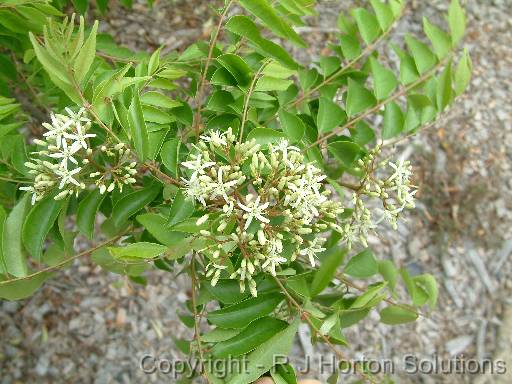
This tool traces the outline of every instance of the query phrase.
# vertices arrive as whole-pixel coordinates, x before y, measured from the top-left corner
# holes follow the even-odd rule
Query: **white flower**
[[[73,121],[69,119],[64,120],[67,116],[60,115],[56,115],[52,113],[50,116],[52,124],[46,123],[41,124],[49,131],[45,133],[44,132],[43,136],[49,138],[55,138],[55,144],[59,149],[62,142],[63,137],[65,132],[67,132]]]
[[[50,157],[58,159],[62,159],[61,164],[61,168],[67,169],[68,160],[72,162],[78,166],[78,161],[72,156],[81,149],[80,143],[74,141],[69,147],[66,140],[63,137],[62,142],[62,147],[60,152],[49,154]]]
[[[412,167],[409,161],[405,161],[402,157],[398,162],[394,163],[390,162],[388,163],[390,167],[394,169],[394,173],[388,178],[388,181],[392,181],[398,179],[394,182],[398,185],[407,184],[409,180],[409,178],[412,174]]]
[[[182,165],[188,169],[192,170],[193,172],[192,177],[191,175],[190,181],[194,180],[198,175],[202,175],[206,173],[205,172],[204,170],[216,164],[215,162],[206,162],[202,161],[202,154],[197,154],[195,160],[191,161],[182,162]]]
[[[261,197],[259,195],[254,201],[250,201],[245,205],[239,202],[238,203],[239,207],[246,212],[243,216],[246,220],[244,228],[246,230],[250,225],[253,219],[255,218],[264,223],[269,224],[270,220],[264,217],[263,213],[268,206],[269,206],[269,202],[263,203],[265,204],[260,205],[260,201]]]
[[[226,133],[223,133],[217,130],[215,131],[211,131],[204,135],[200,136],[201,139],[205,142],[209,142],[213,144],[215,146],[224,146],[228,145],[225,139]]]
[[[76,132],[74,133],[64,133],[64,137],[68,139],[73,140],[81,145],[84,149],[88,149],[87,139],[96,137],[96,135],[94,134],[88,134],[84,132],[86,132],[86,128],[81,126],[83,125],[79,122],[77,122],[75,126]]]
[[[230,190],[233,187],[238,184],[238,180],[233,180],[226,182],[223,181],[223,167],[219,167],[217,171],[217,180],[215,184],[211,193],[211,199],[215,199],[218,196],[222,196],[227,203],[229,200],[227,194]]]
[[[299,147],[289,146],[288,140],[284,139],[280,141],[278,145],[272,148],[272,152],[274,152],[281,151],[284,164],[290,166],[291,164],[288,159],[288,151],[293,151],[300,152],[300,151]]]
[[[24,186],[19,188],[21,190],[26,191],[32,194],[31,200],[31,204],[34,205],[37,200],[38,196],[38,193],[34,186]]]
[[[78,167],[70,171],[69,170],[65,168],[56,170],[56,174],[58,175],[61,180],[59,185],[59,189],[61,189],[66,185],[70,183],[76,185],[76,186],[80,186],[80,184],[73,176],[81,171],[81,167]]]
[[[186,198],[194,199],[200,202],[204,206],[206,206],[205,196],[206,197],[205,193],[204,188],[201,184],[200,180],[196,178],[189,180],[181,178],[185,185],[184,191]]]
[[[307,256],[309,259],[310,263],[312,267],[315,267],[315,258],[317,253],[320,253],[326,250],[325,248],[321,247],[321,243],[323,243],[324,239],[316,238],[314,240],[310,242],[308,247],[300,250],[299,253],[300,255]]]

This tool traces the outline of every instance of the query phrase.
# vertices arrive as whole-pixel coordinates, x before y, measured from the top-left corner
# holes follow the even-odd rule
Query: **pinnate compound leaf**
[[[415,321],[418,317],[417,313],[413,309],[409,309],[404,306],[392,305],[383,309],[380,313],[380,321],[385,324],[392,325],[402,324],[411,322]]]

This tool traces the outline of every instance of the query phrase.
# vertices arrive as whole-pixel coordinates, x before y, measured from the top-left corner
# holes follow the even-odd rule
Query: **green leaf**
[[[396,136],[402,132],[404,128],[404,122],[405,122],[402,110],[395,102],[390,102],[392,103],[387,104],[385,108],[382,134],[382,138],[385,140],[392,138]]]
[[[164,143],[161,150],[160,155],[163,163],[168,170],[176,177],[178,176],[178,166],[179,152],[181,143],[178,138],[173,138]]]
[[[136,191],[135,191],[123,196],[114,206],[112,212],[112,219],[115,227],[119,228],[132,216],[154,200],[160,192],[161,188],[160,184],[155,183]]]
[[[377,18],[367,10],[363,8],[357,8],[352,11],[352,15],[356,21],[361,36],[366,44],[369,45],[379,37],[381,30]]]
[[[256,49],[265,54],[277,60],[289,68],[297,69],[298,65],[288,53],[287,51],[277,44],[262,37],[258,28],[252,20],[246,16],[240,15],[234,15],[226,24],[226,29],[233,33],[244,37],[255,46]]]
[[[283,79],[264,75],[258,79],[254,90],[262,92],[277,91],[283,91],[287,90],[290,85],[294,83],[292,80]]]
[[[156,50],[152,54],[148,63],[148,75],[153,75],[158,69],[160,65],[160,59],[161,47]]]
[[[452,77],[451,62],[450,60],[439,77],[438,81],[437,94],[437,107],[439,111],[443,111],[453,100]]]
[[[305,131],[305,126],[302,120],[294,114],[281,109],[279,112],[279,119],[281,123],[281,127],[283,131],[289,138],[291,142],[297,142],[301,140],[304,135]]]
[[[349,168],[358,157],[362,150],[362,148],[357,144],[353,142],[347,141],[336,141],[328,144],[328,151],[332,154],[346,166]]]
[[[343,35],[339,37],[340,41],[340,45],[342,52],[344,56],[347,60],[353,60],[361,54],[361,47],[359,41],[354,37],[350,35]]]
[[[7,272],[7,266],[4,258],[3,249],[3,235],[5,224],[7,217],[7,215],[4,208],[0,204],[0,275],[5,275]]]
[[[303,39],[297,34],[289,24],[287,24],[285,19],[277,14],[271,4],[266,0],[240,0],[240,5],[255,16],[260,19],[265,26],[278,36],[285,39],[288,39],[295,44],[301,47],[306,47],[307,45]]]
[[[344,273],[357,278],[367,278],[372,276],[378,273],[378,264],[371,250],[368,248],[351,258],[344,269]]]
[[[408,47],[410,51],[415,62],[415,64],[419,74],[422,75],[434,66],[437,62],[436,56],[432,52],[428,46],[410,35],[406,35],[405,39]]]
[[[424,29],[425,33],[429,39],[438,58],[441,59],[445,57],[450,52],[451,48],[451,40],[449,35],[444,31],[438,27],[430,23],[428,19],[424,16],[423,21]]]
[[[240,292],[240,288],[239,284],[237,280],[229,279],[219,279],[218,283],[214,287],[208,281],[204,282],[203,287],[217,300],[224,304],[232,304],[237,303],[241,301],[249,296],[249,292]]]
[[[350,307],[352,309],[360,309],[366,307],[372,307],[378,304],[384,297],[377,295],[386,287],[387,283],[383,282],[379,282],[381,283],[376,283],[368,286],[365,292],[361,295],[354,301]]]
[[[282,132],[267,128],[256,128],[251,130],[247,136],[246,140],[249,141],[255,139],[257,144],[266,145],[271,143],[275,144],[279,142],[284,138],[288,138],[286,134]]]
[[[394,325],[406,323],[415,321],[419,317],[412,308],[409,310],[404,306],[392,305],[383,309],[380,313],[380,320],[383,324]]]
[[[52,227],[60,212],[64,205],[65,200],[55,200],[52,196],[48,196],[37,203],[30,210],[23,225],[22,236],[24,246],[36,260],[40,260],[42,250],[45,239],[48,233]]]
[[[350,78],[348,80],[348,87],[346,104],[347,114],[350,117],[355,115],[367,109],[372,107],[376,104],[376,100],[372,93],[363,86]]]
[[[155,107],[148,105],[142,105],[142,110],[145,121],[151,122],[163,125],[166,125],[177,120],[174,118],[175,117]],[[149,140],[148,142],[148,151],[147,158],[149,158],[149,151],[150,153],[149,146]]]
[[[139,98],[138,92],[134,92],[134,94],[129,110],[128,119],[130,127],[130,131],[135,148],[140,161],[144,161],[147,157],[149,148],[148,139],[148,133],[142,109]]]
[[[232,54],[225,54],[216,58],[217,62],[221,65],[235,78],[239,86],[245,87],[248,86],[252,79],[252,72],[250,68],[246,62],[239,56]]]
[[[339,126],[345,122],[347,118],[346,114],[340,106],[329,99],[321,96],[319,103],[319,109],[317,119],[317,125],[319,133],[326,133],[331,131]]]
[[[454,81],[455,83],[455,92],[456,96],[461,95],[466,89],[469,84],[471,79],[472,65],[470,57],[467,50],[466,50],[463,55],[456,68]]]
[[[263,374],[269,370],[275,364],[274,357],[278,355],[287,356],[290,351],[300,323],[300,319],[297,319],[289,326],[284,330],[275,335],[257,348],[247,356],[247,362],[246,369],[227,379],[227,384],[249,384],[256,380]]]
[[[201,336],[201,340],[202,342],[211,343],[216,343],[231,339],[235,336],[240,333],[240,329],[230,329],[216,328],[206,334]]]
[[[393,44],[393,48],[399,57],[400,61],[400,80],[402,84],[407,85],[417,80],[419,76],[414,59],[409,55],[399,48]]]
[[[251,297],[239,303],[228,306],[216,311],[211,312],[206,316],[209,322],[220,327],[227,328],[241,328],[245,327],[251,322],[257,319],[265,316],[272,312],[277,305],[283,300],[283,296],[281,294],[271,293],[262,294],[257,297]]]
[[[145,213],[147,214],[137,215],[136,220],[157,240],[168,247],[172,247],[181,241],[185,239],[186,234],[182,232],[172,231],[166,228],[167,218],[159,214],[153,213]]]
[[[14,207],[8,216],[3,227],[3,233],[2,248],[5,264],[8,273],[16,277],[22,277],[27,275],[27,263],[26,256],[23,250],[22,243],[22,228],[26,213],[30,204],[28,195],[25,195]]]
[[[84,44],[80,49],[79,53],[74,62],[73,67],[74,73],[78,82],[81,83],[85,77],[89,70],[93,62],[96,55],[96,35],[98,27],[98,21],[95,22],[87,39]]]
[[[52,274],[48,272],[44,272],[38,274],[34,276],[23,280],[19,280],[11,282],[4,281],[0,281],[0,298],[8,300],[20,300],[30,296],[40,288],[46,280],[50,278]]]
[[[394,16],[392,11],[388,5],[384,3],[380,0],[370,0],[371,4],[373,8],[382,31],[387,31],[392,25],[394,20]]]
[[[193,200],[187,199],[181,190],[179,190],[176,195],[171,206],[167,224],[170,227],[176,224],[181,222],[190,217],[193,213],[195,209]]]
[[[375,97],[379,100],[383,100],[391,95],[398,85],[398,82],[394,74],[391,70],[386,68],[376,59],[372,57],[370,60],[370,64],[373,77]]]
[[[459,0],[452,0],[448,12],[448,21],[450,29],[452,42],[452,46],[455,47],[460,41],[463,37],[465,32],[466,22],[466,17],[464,11],[460,5]]]
[[[380,274],[387,282],[391,290],[394,290],[397,281],[398,271],[396,267],[394,265],[390,260],[383,260],[378,262],[378,269]]]
[[[125,258],[131,258],[152,259],[159,256],[163,254],[167,251],[167,247],[163,245],[154,243],[146,242],[139,242],[120,247],[108,247],[109,251],[113,257],[118,259]]]
[[[315,296],[322,292],[328,285],[336,274],[336,270],[343,260],[348,250],[337,247],[333,247],[325,252],[325,256],[322,260],[320,267],[315,273],[313,280],[311,284],[311,294]]]
[[[432,275],[428,274],[425,274],[413,277],[415,284],[426,292],[428,296],[428,304],[432,310],[436,305],[439,294],[437,284],[435,279]]]
[[[87,196],[79,203],[77,213],[77,222],[76,222],[79,232],[86,236],[87,238],[91,239],[93,238],[94,226],[97,212],[102,202],[106,195],[104,194],[100,194],[99,190],[95,189],[87,194]]]
[[[218,343],[211,350],[213,355],[218,358],[233,357],[248,353],[288,326],[288,323],[271,317],[263,317],[252,322],[241,332],[232,338]]]
[[[175,108],[181,106],[182,104],[181,102],[171,99],[170,97],[158,92],[150,91],[143,94],[140,99],[142,103],[164,108]]]

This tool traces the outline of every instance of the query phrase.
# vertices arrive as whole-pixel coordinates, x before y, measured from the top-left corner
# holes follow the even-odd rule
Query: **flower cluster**
[[[360,243],[366,247],[369,233],[376,228],[380,223],[385,221],[396,230],[402,213],[405,209],[411,209],[415,207],[415,195],[418,191],[411,183],[412,169],[410,162],[402,159],[396,162],[382,161],[377,163],[376,159],[382,149],[378,146],[364,159],[359,160],[359,166],[364,171],[365,176],[357,191],[352,194],[353,213],[338,229],[349,248],[355,243]],[[375,221],[371,210],[365,205],[364,196],[379,199],[382,207],[377,210],[380,215]],[[385,176],[378,175],[378,170],[384,170]]]
[[[96,135],[90,132],[92,122],[87,116],[86,110],[82,107],[77,113],[66,107],[67,115],[61,114],[51,114],[51,123],[43,123],[43,127],[48,131],[43,134],[44,140],[35,139],[34,143],[38,148],[37,152],[32,152],[31,161],[24,163],[34,177],[34,184],[19,188],[32,194],[32,205],[57,189],[60,191],[54,195],[55,200],[63,199],[69,195],[78,193],[91,185],[99,187],[101,192],[112,191],[116,185],[121,189],[123,185],[135,183],[133,175],[137,172],[129,149],[122,143],[110,146],[102,145],[99,150],[91,147],[90,142]]]
[[[323,182],[327,178],[315,164],[306,162],[300,150],[283,140],[277,145],[259,145],[253,140],[240,143],[230,129],[224,133],[212,131],[202,137],[198,144],[194,146],[186,161],[181,164],[187,177],[183,178],[185,196],[198,202],[204,207],[206,214],[198,220],[197,225],[207,225],[208,230],[202,230],[200,234],[212,240],[212,245],[201,252],[209,259],[206,275],[214,286],[223,274],[239,281],[241,292],[248,285],[252,295],[257,296],[254,274],[263,271],[275,276],[285,264],[302,256],[314,266],[317,254],[325,250],[322,246],[325,240],[320,233],[337,224],[338,216],[344,211],[340,203],[329,199],[330,190],[325,189]]]

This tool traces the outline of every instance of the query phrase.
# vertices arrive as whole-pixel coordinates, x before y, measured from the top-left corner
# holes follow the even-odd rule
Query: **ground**
[[[389,258],[413,271],[433,273],[440,283],[440,298],[438,308],[412,325],[389,327],[378,323],[376,313],[346,335],[351,344],[343,353],[354,358],[395,359],[399,368],[406,354],[429,358],[436,354],[445,359],[462,354],[467,358],[510,359],[511,354],[512,290],[510,255],[512,251],[512,98],[512,14],[508,0],[491,0],[484,2],[468,1],[468,34],[465,42],[471,53],[474,66],[474,77],[470,89],[435,126],[396,146],[394,156],[406,156],[414,163],[420,189],[419,206],[396,231],[386,230],[370,241],[381,258]],[[0,302],[0,383],[91,383],[174,382],[164,375],[144,375],[139,367],[140,358],[147,353],[166,358],[180,355],[173,340],[189,333],[174,313],[183,307],[188,295],[186,279],[155,271],[150,274],[148,286],[134,285],[125,279],[104,272],[83,258],[70,269],[57,275],[32,297],[22,302]],[[163,43],[169,49],[182,49],[200,36],[209,36],[214,16],[206,1],[157,1],[151,10],[137,1],[132,12],[116,6],[109,14],[102,29],[115,33],[118,42],[149,51]],[[333,32],[338,11],[348,2],[319,0],[320,17],[308,21],[310,26],[300,31],[313,44],[309,55],[316,55]],[[402,383],[512,383],[510,374],[497,377],[470,375],[412,375],[400,371],[395,378]],[[395,36],[420,29],[422,15],[437,18],[447,7],[447,1],[416,1],[409,1],[407,14],[398,27]],[[294,349],[294,355],[298,360],[306,353],[324,351],[322,347],[311,346],[303,328],[299,342]]]

